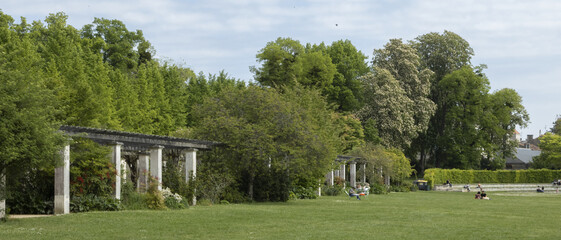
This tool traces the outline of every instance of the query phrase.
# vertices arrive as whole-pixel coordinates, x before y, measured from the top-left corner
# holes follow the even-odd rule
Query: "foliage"
[[[166,188],[162,190],[162,194],[164,198],[164,202],[166,207],[170,209],[182,209],[189,205],[187,203],[178,193],[174,193],[168,188]]]
[[[561,169],[561,135],[550,133],[549,132],[544,135],[540,136],[539,141],[539,146],[541,149],[541,154],[533,159],[531,166],[533,168]]]
[[[193,112],[195,116],[199,116],[198,125],[195,130],[197,137],[225,143],[224,147],[215,151],[213,159],[208,162],[209,166],[215,164],[217,169],[227,170],[228,174],[235,177],[241,192],[245,192],[250,199],[258,196],[265,201],[272,193],[262,194],[257,193],[254,188],[258,182],[257,178],[273,179],[272,176],[285,176],[278,186],[287,186],[272,188],[266,187],[262,189],[279,191],[274,199],[286,200],[291,184],[302,177],[315,179],[315,183],[322,177],[339,150],[338,133],[331,114],[324,100],[317,91],[304,89],[286,89],[282,95],[273,89],[265,89],[250,85],[247,89],[230,89],[223,91],[213,98],[207,98],[203,104],[196,107]],[[303,181],[309,183],[314,181]]]
[[[389,190],[387,186],[383,184],[377,183],[379,182],[375,182],[371,184],[370,193],[375,194],[388,194],[389,192]]]
[[[553,126],[551,130],[552,133],[557,135],[561,135],[561,117],[558,117],[556,121],[553,124]]]
[[[24,19],[21,24],[15,24],[12,18],[0,11],[0,136],[0,179],[5,177],[10,184],[22,186],[14,182],[17,178],[26,181],[18,176],[27,176],[37,170],[45,170],[52,169],[57,163],[55,153],[63,146],[64,139],[61,134],[56,131],[58,128],[56,102],[55,94],[50,90],[46,89],[47,77],[41,69],[42,60],[37,52],[37,46],[31,37],[22,33],[29,28]],[[10,192],[6,192],[4,186],[0,186],[0,199],[6,199],[5,193],[10,194]]]
[[[147,194],[140,193],[136,191],[134,184],[130,181],[126,181],[122,186],[121,191],[121,203],[123,207],[123,209],[130,210],[135,210],[148,209],[147,202],[148,204],[147,198]]]
[[[326,195],[327,196],[336,196],[341,195],[344,191],[342,186],[338,185],[334,185],[332,186],[324,186],[322,189],[322,194]]]
[[[115,211],[122,210],[123,208],[119,200],[115,199],[111,197],[103,196],[99,196],[92,194],[88,194],[86,195],[76,196],[71,198],[70,205],[70,211],[75,213],[79,212],[98,211]]]
[[[382,111],[384,108],[390,108],[389,104],[393,104],[402,114],[387,116],[377,117],[376,113],[377,108],[370,108],[375,111],[372,113],[364,113],[369,117],[375,119],[377,123],[388,123],[389,119],[384,119],[384,117],[395,117],[403,124],[389,126],[382,124],[378,125],[378,129],[383,133],[390,131],[389,128],[393,131],[399,131],[400,140],[389,141],[387,135],[382,135],[385,145],[390,147],[403,148],[409,147],[411,141],[421,133],[425,132],[428,126],[429,120],[433,115],[436,108],[436,104],[428,98],[429,96],[431,85],[430,79],[434,73],[431,70],[421,67],[420,59],[414,48],[398,39],[392,39],[381,49],[374,50],[373,67],[374,71],[374,75],[381,74],[381,78],[376,78],[372,79],[366,84],[372,84],[371,80],[384,80],[390,83],[377,83],[380,85],[390,87],[390,89],[384,89],[384,87],[368,89],[365,94],[384,94],[384,92],[390,91],[395,101],[382,106]],[[368,101],[364,105],[377,104],[374,102]],[[394,86],[393,80],[395,80],[399,86]],[[383,93],[376,93],[381,90]]]
[[[354,150],[349,154],[360,159],[360,161],[366,163],[366,176],[370,183],[382,183],[382,174],[388,176],[396,182],[400,182],[404,179],[412,174],[412,170],[408,160],[400,150],[396,149],[386,149],[379,145],[375,145],[369,142]]]
[[[71,158],[70,173],[71,177],[70,186],[70,192],[72,197],[78,197],[88,195],[95,195],[101,197],[110,197],[114,191],[116,174],[114,166],[110,162],[108,157],[111,151],[109,147],[102,146],[88,139],[82,138],[74,138],[74,141],[71,145]]]
[[[231,185],[234,179],[226,173],[222,173],[215,170],[207,169],[204,171],[199,171],[196,182],[197,195],[204,199],[210,200],[211,204],[215,204],[219,202],[225,191],[225,189]]]
[[[259,67],[251,67],[255,80],[262,85],[280,89],[299,85],[320,90],[329,103],[336,104],[339,111],[350,111],[358,109],[361,105],[362,93],[358,77],[369,71],[365,62],[366,56],[355,48],[349,40],[333,42],[331,46],[327,46],[323,43],[316,45],[308,44],[304,47],[299,41],[288,38],[279,38],[275,41],[269,43],[255,55],[258,62],[263,64]]]
[[[8,175],[6,187],[7,191],[6,204],[11,214],[52,214],[54,207],[54,196],[53,192],[54,186],[54,168],[49,168],[45,169],[30,169],[16,176]]]
[[[316,199],[318,196],[317,191],[316,193],[317,189],[318,188],[310,187],[296,186],[298,187],[293,188],[291,192],[290,193],[290,198],[293,199]]]
[[[561,179],[561,170],[536,169],[522,170],[500,170],[496,171],[484,170],[471,170],[449,169],[444,169],[432,168],[426,170],[424,177],[432,188],[436,185],[444,183],[448,180],[454,183],[464,184],[465,183],[475,183],[479,182],[484,183],[548,183],[556,179]]]
[[[431,79],[430,99],[437,104],[436,114],[431,118],[427,132],[420,135],[406,151],[408,156],[418,160],[417,169],[421,171],[430,166],[437,167],[471,169],[500,169],[504,167],[505,159],[513,155],[515,144],[509,140],[516,126],[524,127],[529,120],[528,115],[522,104],[522,99],[513,89],[502,89],[489,95],[489,81],[483,73],[484,65],[477,67],[471,66],[470,60],[474,53],[468,42],[456,34],[445,30],[443,34],[431,33],[420,36],[410,43],[416,50],[421,60],[421,67],[425,67],[435,72],[435,77]]]
[[[158,189],[159,185],[159,181],[158,180],[151,177],[150,180],[149,186],[146,193],[146,197],[147,205],[149,209],[158,210],[162,210],[167,209],[167,208],[164,201],[165,200],[163,194],[161,193],[163,192]]]

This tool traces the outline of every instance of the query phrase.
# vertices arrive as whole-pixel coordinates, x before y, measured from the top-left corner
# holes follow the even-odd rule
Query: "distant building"
[[[522,148],[518,147],[520,148],[516,148],[516,152],[514,158],[507,158],[506,161],[506,165],[505,169],[510,169],[514,170],[523,169],[527,169],[534,156],[537,156],[541,154],[541,150],[540,149],[536,147],[538,149],[526,148]]]
[[[514,133],[515,134],[511,135],[511,140],[518,142],[521,142],[522,141],[521,136],[521,135],[515,128]]]

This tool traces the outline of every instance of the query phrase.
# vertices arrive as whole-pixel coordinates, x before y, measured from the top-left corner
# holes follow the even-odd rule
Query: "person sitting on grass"
[[[490,200],[490,199],[487,195],[485,191],[482,191],[481,194],[481,199],[486,200]]]
[[[360,197],[360,195],[356,193],[356,192],[354,188],[355,187],[351,187],[349,190],[349,195],[350,197],[357,196],[355,197],[359,200],[361,200]]]
[[[477,192],[476,196],[475,194],[475,199],[481,199],[481,192]]]
[[[542,186],[541,190],[539,186],[538,185],[537,192],[542,193],[544,193],[544,187]]]

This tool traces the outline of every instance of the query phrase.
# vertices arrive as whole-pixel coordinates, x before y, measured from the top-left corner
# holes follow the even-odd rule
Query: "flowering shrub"
[[[185,204],[182,197],[179,194],[171,192],[172,191],[168,188],[164,188],[161,192],[164,198],[164,202],[166,206],[167,207],[173,209],[180,209],[185,208]]]
[[[79,197],[91,194],[101,197],[110,197],[113,192],[115,185],[115,178],[116,172],[114,167],[108,158],[110,151],[108,147],[101,146],[93,141],[86,139],[76,138],[71,146],[72,150],[70,172],[71,174],[70,189],[72,197]]]

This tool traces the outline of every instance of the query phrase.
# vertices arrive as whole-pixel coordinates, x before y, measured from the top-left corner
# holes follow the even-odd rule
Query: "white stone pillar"
[[[329,186],[333,186],[334,184],[334,172],[333,170],[329,172],[328,175],[328,184]]]
[[[5,170],[4,172],[0,172],[0,219],[1,221],[4,217],[5,219],[5,212],[6,206],[5,202],[6,196],[6,183],[5,185],[6,180],[5,175]]]
[[[351,164],[350,162],[350,183],[351,187],[356,187],[356,163],[352,162]]]
[[[70,211],[70,196],[69,183],[70,173],[69,169],[70,163],[70,145],[66,145],[60,152],[60,155],[63,161],[63,165],[59,167],[55,168],[55,187],[54,210],[54,214],[68,214]]]
[[[363,181],[361,182],[366,183],[366,164],[367,163],[363,164]]]
[[[118,142],[111,144],[112,148],[111,159],[111,163],[114,165],[116,173],[115,178],[115,186],[114,193],[113,197],[116,199],[120,199],[121,193],[121,172],[122,174],[121,167],[121,148],[123,144],[119,142]]]
[[[149,182],[149,168],[150,160],[149,162],[150,156],[146,153],[140,153],[139,156],[137,168],[138,169],[137,186],[137,190],[140,192],[146,192]]]
[[[150,149],[150,172],[152,177],[156,179],[159,183],[158,190],[162,190],[162,152],[163,146],[162,146],[157,145]]]
[[[188,149],[185,153],[185,180],[188,184],[191,177],[195,178],[196,176],[197,162],[197,149]],[[192,205],[196,205],[196,198],[195,193],[192,201]]]
[[[345,164],[341,164],[343,165],[340,165],[340,173],[339,178],[340,176],[345,183],[346,180],[346,168]]]

